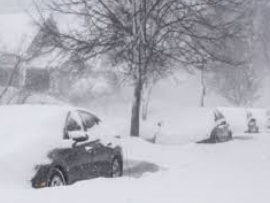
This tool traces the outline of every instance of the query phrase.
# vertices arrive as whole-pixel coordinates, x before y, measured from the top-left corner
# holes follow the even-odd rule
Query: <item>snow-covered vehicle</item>
[[[229,124],[226,120],[222,112],[217,109],[214,112],[214,116],[215,124],[214,128],[211,131],[210,136],[209,138],[198,142],[199,143],[217,143],[224,142],[232,140],[232,133],[233,135],[231,128]]]
[[[38,188],[52,186],[68,185],[80,180],[84,180],[102,176],[109,177],[117,177],[122,175],[123,169],[123,163],[122,150],[119,144],[119,139],[115,137],[111,137],[107,139],[97,134],[100,120],[98,117],[86,110],[73,107],[67,107],[51,105],[13,105],[9,106],[0,106],[0,137],[2,141],[0,144],[0,162],[1,166],[0,173],[3,172],[12,179],[22,176],[21,179],[26,182],[31,180],[33,188]]]

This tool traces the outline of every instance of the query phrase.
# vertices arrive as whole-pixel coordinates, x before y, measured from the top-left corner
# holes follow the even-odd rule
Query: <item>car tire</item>
[[[66,185],[66,183],[64,175],[62,171],[58,169],[54,169],[52,172],[48,182],[48,187],[55,187],[62,186]]]
[[[120,177],[123,175],[123,170],[122,161],[119,159],[121,158],[115,157],[112,162],[111,165],[110,170],[109,177],[113,178]]]

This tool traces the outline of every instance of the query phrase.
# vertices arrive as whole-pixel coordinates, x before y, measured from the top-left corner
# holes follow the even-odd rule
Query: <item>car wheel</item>
[[[62,186],[66,185],[66,183],[63,173],[62,174],[61,170],[57,169],[53,169],[55,170],[53,171],[51,176],[50,177],[48,184],[49,187],[55,187]]]
[[[123,173],[122,168],[122,163],[119,158],[114,158],[111,165],[110,176],[111,177],[121,177]]]

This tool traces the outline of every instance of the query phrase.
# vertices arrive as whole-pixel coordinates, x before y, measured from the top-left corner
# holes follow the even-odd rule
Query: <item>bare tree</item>
[[[242,15],[241,10],[242,4],[242,0],[230,1],[232,0],[199,0],[195,1],[177,0],[119,0],[115,1],[107,0],[56,0],[46,5],[46,9],[57,15],[58,22],[63,28],[57,31],[48,26],[41,7],[37,5],[37,10],[40,14],[40,18],[39,24],[42,28],[55,37],[51,38],[55,46],[60,49],[63,53],[76,53],[86,60],[90,58],[105,54],[109,55],[112,62],[116,65],[122,64],[124,74],[132,81],[134,88],[134,99],[132,108],[131,125],[130,135],[135,136],[139,135],[141,101],[144,87],[153,74],[166,75],[177,64],[181,64],[181,67],[187,67],[196,64],[200,64],[203,60],[211,58],[211,59],[225,62],[231,61],[220,52],[214,51],[224,49],[227,40],[237,35],[239,26],[236,22]],[[224,9],[224,13],[230,13],[229,18],[215,19],[219,15],[216,11],[217,6]],[[69,26],[63,27],[64,21],[60,21],[61,17],[65,17],[70,15],[76,26],[69,22]]]
[[[254,4],[251,15],[252,20],[253,24],[252,28],[253,32],[253,40],[252,49],[254,53],[254,65],[259,67],[266,68],[268,69],[270,62],[270,24],[269,20],[270,16],[270,5],[268,1],[266,0],[260,0],[256,1],[254,0]]]
[[[240,31],[242,36],[241,40],[234,41],[233,43],[227,51],[228,55],[233,55],[240,59],[244,62],[236,68],[226,65],[218,64],[214,64],[219,67],[215,72],[214,76],[216,84],[212,86],[218,93],[228,99],[232,103],[238,106],[242,105],[247,106],[251,105],[260,97],[258,92],[260,89],[262,80],[264,79],[262,73],[261,62],[258,63],[258,59],[263,61],[259,55],[264,55],[267,60],[267,54],[263,54],[262,51],[266,53],[267,46],[267,42],[262,45],[261,41],[263,37],[259,35],[263,33],[259,27],[260,23],[259,16],[266,15],[260,12],[266,9],[267,11],[267,1],[263,0],[259,0],[257,1],[253,0],[245,6],[246,14],[244,18],[242,18],[242,24],[246,26]],[[266,32],[267,28],[266,28],[262,31]]]
[[[251,106],[256,100],[260,98],[258,92],[261,87],[261,78],[253,67],[248,65],[241,66],[236,67],[238,68],[233,67],[229,67],[225,68],[224,67],[217,69],[214,75],[214,79],[211,84],[211,88],[215,90],[218,94],[226,98],[230,102],[235,105],[240,106]]]

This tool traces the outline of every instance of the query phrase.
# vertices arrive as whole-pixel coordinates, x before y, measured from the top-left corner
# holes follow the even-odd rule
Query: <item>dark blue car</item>
[[[1,128],[2,130],[0,137],[3,137],[1,152],[4,158],[1,159],[1,163],[7,169],[5,173],[12,179],[25,180],[25,183],[30,180],[33,188],[38,188],[49,187],[74,184],[77,181],[90,179],[98,177],[117,177],[122,176],[123,170],[123,156],[119,137],[109,136],[110,139],[103,141],[101,134],[95,134],[96,130],[100,128],[100,120],[98,117],[86,110],[74,107],[70,107],[51,105],[15,105],[13,106],[1,106],[0,111],[2,118]],[[7,170],[19,164],[21,169]]]

